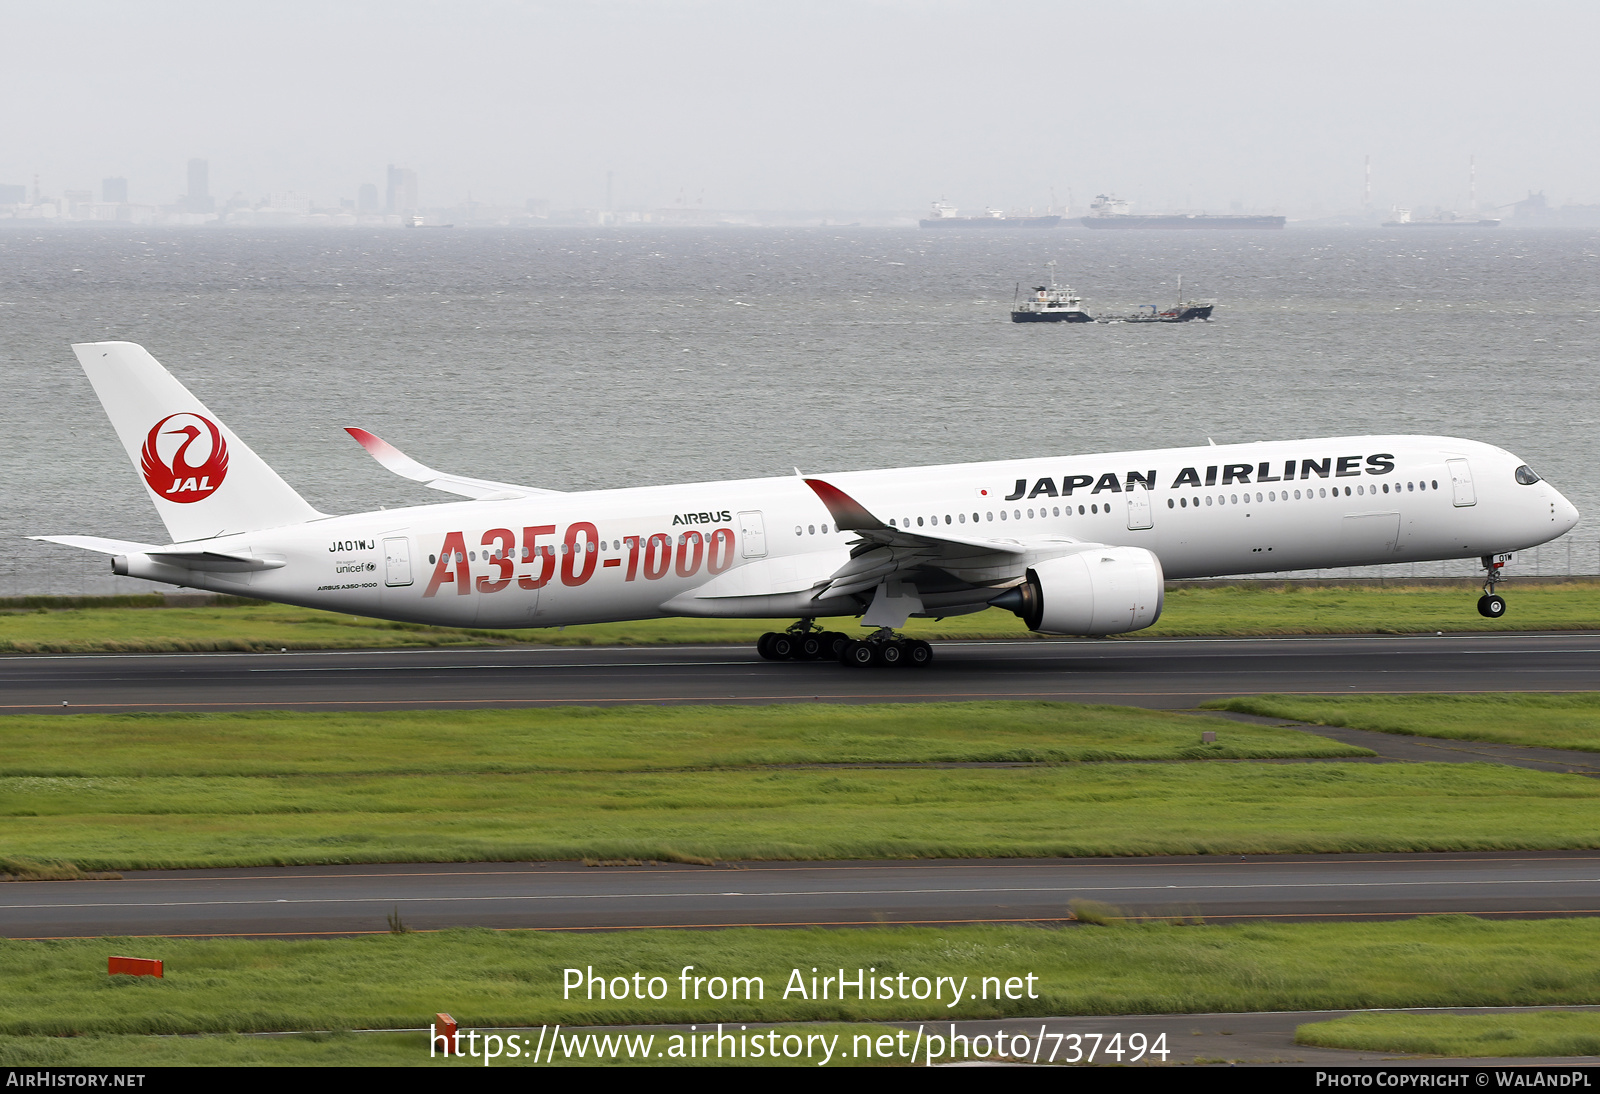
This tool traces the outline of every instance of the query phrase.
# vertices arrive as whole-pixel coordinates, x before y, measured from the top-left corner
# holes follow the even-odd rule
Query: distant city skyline
[[[1002,2],[871,0],[755,5],[719,0],[507,4],[476,0],[448,9],[407,0],[326,7],[285,0],[271,19],[174,0],[130,6],[90,0],[69,9],[15,7],[3,16],[10,40],[29,42],[0,69],[0,92],[12,106],[0,124],[0,185],[59,196],[121,177],[133,203],[198,207],[291,192],[318,207],[363,209],[371,185],[385,213],[397,208],[386,164],[415,173],[417,207],[491,206],[611,209],[924,210],[940,196],[965,209],[1084,208],[1096,193],[1114,193],[1141,209],[1241,209],[1311,216],[1361,209],[1370,155],[1372,206],[1467,209],[1472,162],[1480,207],[1502,206],[1542,191],[1553,205],[1600,202],[1600,120],[1594,113],[1589,45],[1600,31],[1600,6],[1564,0],[1530,0],[1511,9],[1476,0],[1293,6],[1263,2],[1060,4],[1043,13]],[[188,161],[207,163],[203,195],[190,186]]]

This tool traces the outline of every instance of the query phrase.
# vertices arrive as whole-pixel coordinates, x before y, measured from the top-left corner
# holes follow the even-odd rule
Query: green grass
[[[1193,854],[1572,848],[1600,846],[1600,787],[1594,780],[1490,765],[1159,764],[915,770],[876,769],[405,776],[139,777],[23,777],[3,780],[7,854],[38,861],[63,860],[88,870],[245,864],[556,859],[820,859]]]
[[[0,721],[6,744],[0,770],[11,776],[109,776],[513,773],[547,771],[682,770],[782,764],[1051,763],[1105,760],[1176,760],[1369,756],[1372,752],[1293,730],[1134,708],[1063,703],[1001,702],[847,705],[561,707],[510,711],[283,712],[9,716]],[[1217,732],[1217,742],[1201,744],[1205,731]]]
[[[1600,580],[1577,578],[1557,584],[1505,585],[1502,590],[1511,607],[1498,621],[1479,616],[1475,608],[1479,591],[1473,587],[1394,583],[1383,585],[1267,585],[1245,582],[1216,586],[1178,588],[1168,592],[1161,621],[1140,636],[1409,633],[1548,630],[1552,631],[1600,629]]]
[[[1529,1012],[1474,1015],[1366,1014],[1298,1026],[1295,1043],[1324,1047],[1410,1053],[1452,1057],[1551,1057],[1600,1055],[1600,1012],[1533,1011]]]
[[[571,646],[683,644],[750,644],[763,631],[786,627],[793,620],[722,620],[681,618],[515,631],[424,626],[380,621],[308,609],[246,601],[201,608],[111,607],[49,607],[0,610],[0,653],[242,651],[501,645],[519,643]],[[1141,636],[1306,634],[1310,633],[1410,633],[1440,631],[1578,630],[1600,628],[1600,580],[1576,579],[1566,583],[1513,586],[1510,592],[1511,610],[1499,620],[1486,620],[1475,611],[1476,593],[1468,587],[1425,585],[1271,586],[1247,582],[1221,587],[1181,587],[1168,592],[1162,621]],[[1025,627],[1011,612],[994,610],[942,620],[913,620],[905,632],[928,639],[1027,638]],[[824,621],[846,632],[857,632],[855,620]],[[156,604],[156,598],[105,598],[109,600]],[[48,603],[90,603],[61,597]]]
[[[152,1034],[418,1027],[442,1009],[465,1027],[803,1021],[907,1021],[1062,1015],[1451,1006],[1558,1005],[1600,1003],[1600,920],[1487,921],[1450,915],[1389,923],[1277,924],[1220,927],[1159,924],[1049,928],[986,926],[836,930],[643,931],[584,934],[468,930],[308,941],[155,939],[0,943],[0,1033],[12,1036]],[[942,999],[819,999],[783,995],[797,969],[809,990],[812,968],[822,974],[875,968],[877,977],[920,976],[968,977],[964,1000],[951,1009],[948,986]],[[669,987],[663,1000],[563,998],[564,969],[593,969],[596,976],[661,976]],[[697,976],[760,977],[765,997],[746,1001],[680,998],[680,970],[690,964]],[[165,979],[106,976],[106,956],[123,953],[164,959]],[[1034,998],[1005,999],[981,978],[1031,976]]]
[[[1204,707],[1319,724],[1400,734],[1600,752],[1600,693],[1553,694],[1517,693],[1473,695],[1349,696],[1328,697],[1281,695],[1266,695],[1207,702]]]

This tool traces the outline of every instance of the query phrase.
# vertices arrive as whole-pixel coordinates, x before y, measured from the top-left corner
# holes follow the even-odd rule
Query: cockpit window
[[[1515,473],[1516,481],[1521,484],[1526,485],[1531,485],[1540,481],[1540,476],[1527,465],[1523,465],[1518,467]]]

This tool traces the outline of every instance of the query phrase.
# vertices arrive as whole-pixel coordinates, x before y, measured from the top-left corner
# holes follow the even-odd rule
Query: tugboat
[[[986,209],[983,216],[959,217],[957,208],[942,199],[933,203],[931,217],[919,220],[920,228],[975,228],[986,229],[1009,228],[1052,228],[1057,226],[1063,218],[1058,215],[1032,216],[1007,216],[1002,210]]]
[[[1010,318],[1014,323],[1035,322],[1057,322],[1086,323],[1094,321],[1094,317],[1082,306],[1082,300],[1070,287],[1057,285],[1054,274],[1055,261],[1046,264],[1050,271],[1050,285],[1034,287],[1029,298],[1015,299]]]

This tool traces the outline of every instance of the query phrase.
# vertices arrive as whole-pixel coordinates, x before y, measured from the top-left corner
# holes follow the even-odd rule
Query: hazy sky
[[[1600,35],[1600,4],[1589,2],[1094,3],[858,2],[557,2],[216,3],[0,0],[0,183],[41,183],[47,195],[126,175],[134,202],[170,202],[184,190],[188,157],[209,159],[213,196],[295,189],[328,204],[382,178],[388,162],[417,170],[423,205],[547,198],[557,207],[602,205],[610,169],[618,207],[668,205],[681,194],[715,208],[920,210],[941,194],[960,206],[1037,207],[1110,189],[1146,208],[1245,206],[1303,213],[1359,206],[1364,155],[1372,155],[1374,204],[1466,206],[1468,155],[1476,155],[1480,203],[1495,205],[1543,188],[1553,203],[1600,202],[1600,75],[1592,54]]]

